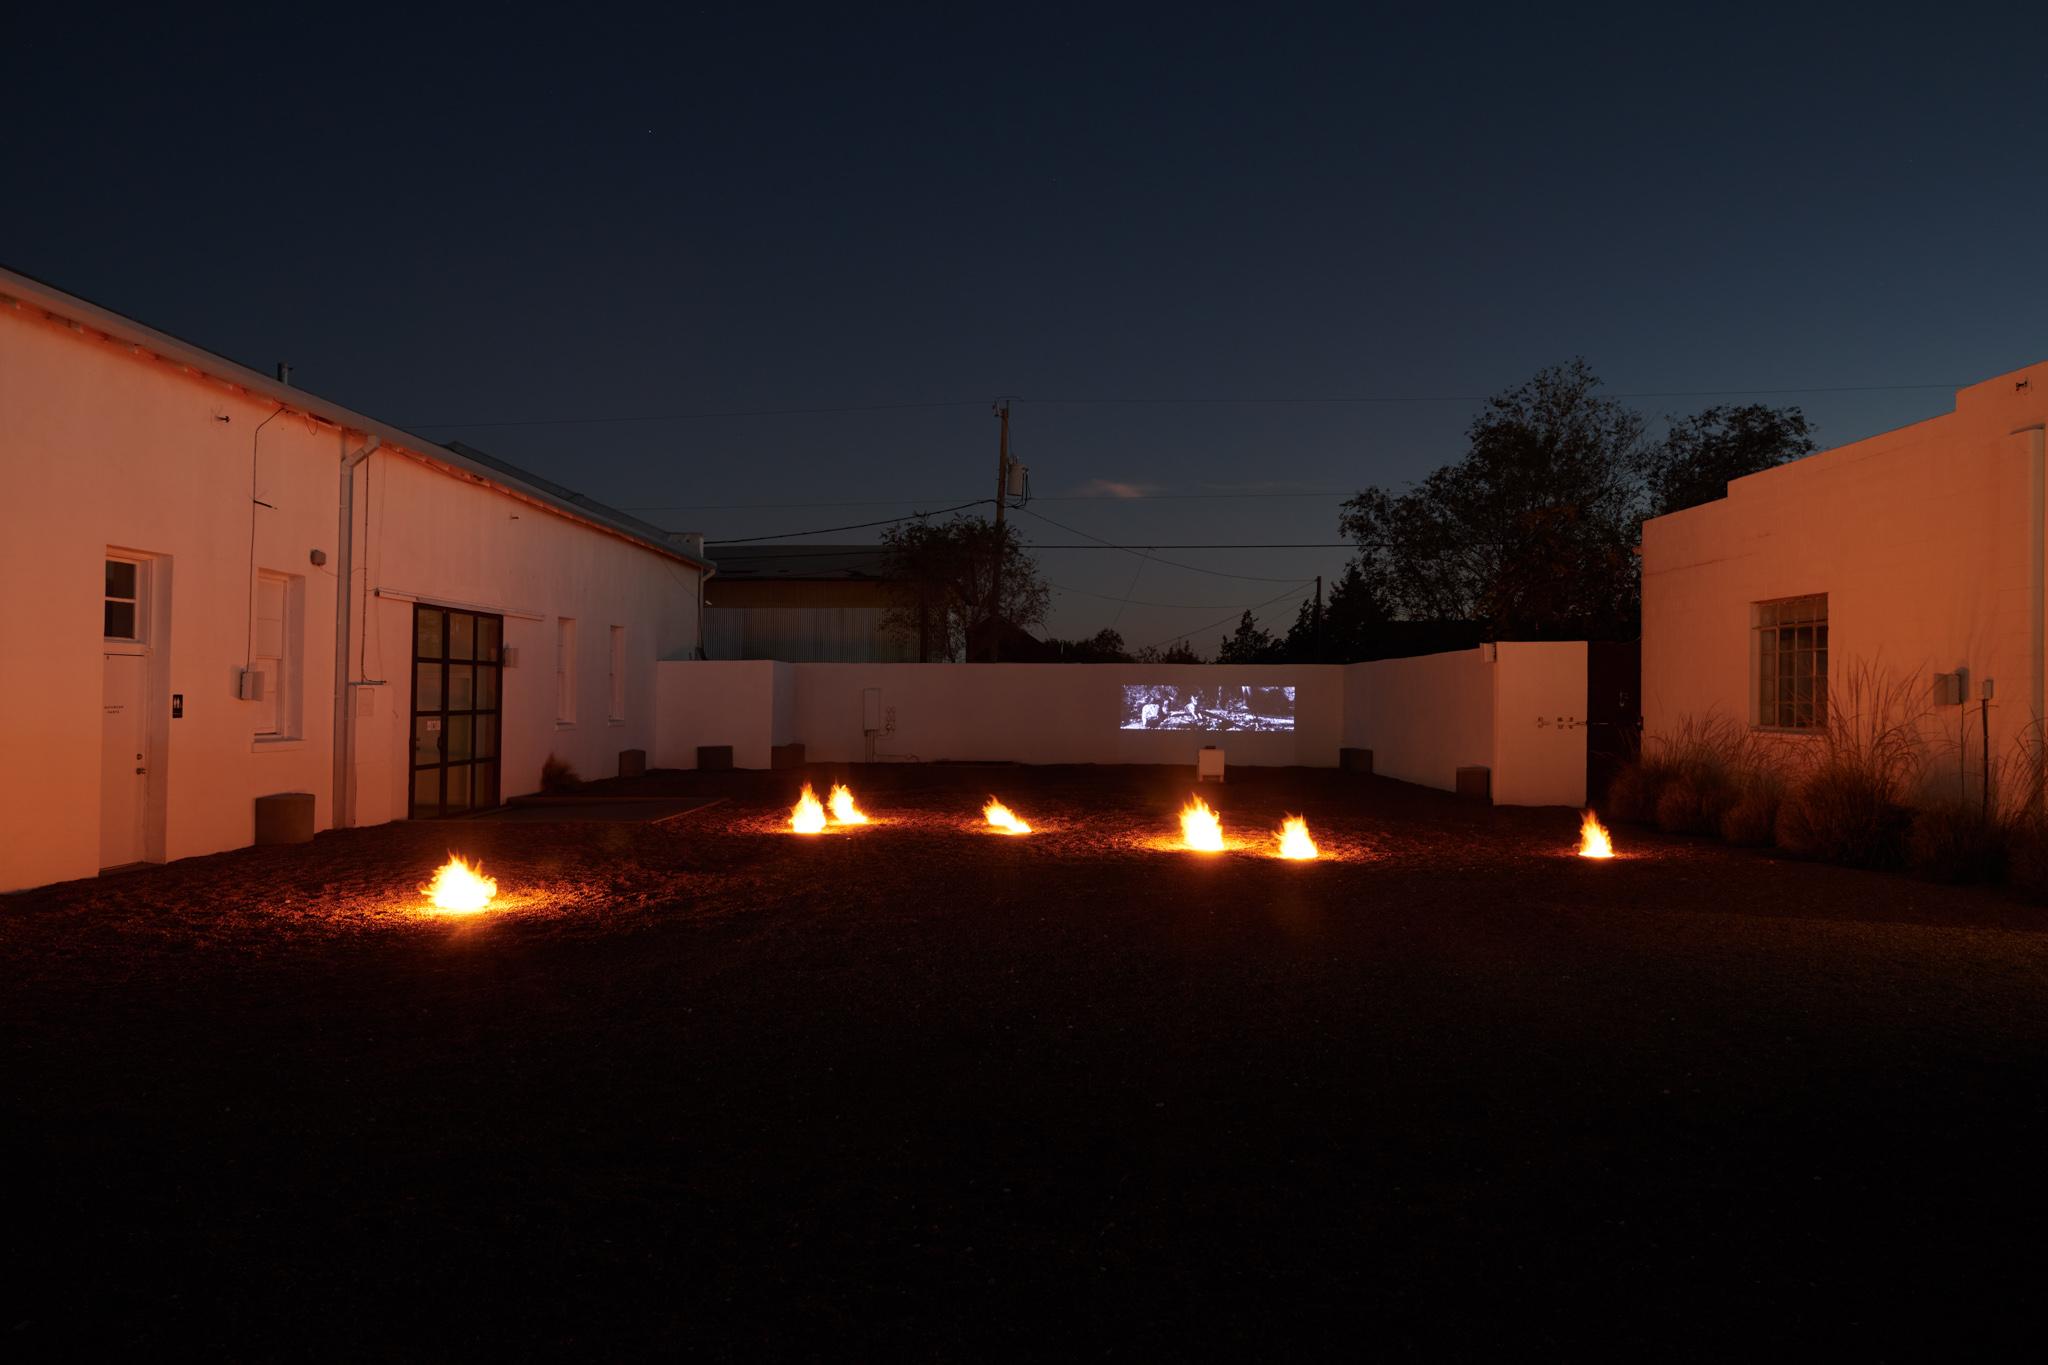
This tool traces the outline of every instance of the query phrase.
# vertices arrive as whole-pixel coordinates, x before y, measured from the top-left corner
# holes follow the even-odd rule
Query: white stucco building
[[[1733,481],[1720,500],[1649,521],[1644,526],[1642,690],[1646,734],[1669,735],[1689,717],[1724,716],[1798,740],[1823,726],[1851,667],[1875,670],[1927,705],[1923,722],[1933,786],[1969,797],[1981,790],[1986,752],[1978,707],[1989,698],[1991,775],[2023,770],[2039,743],[2048,675],[2045,519],[2048,491],[2044,422],[2048,422],[2048,364],[2039,364],[1960,389],[1952,412]]]
[[[447,448],[326,401],[26,277],[0,270],[0,764],[0,891],[250,844],[257,797],[311,792],[317,829],[457,812],[534,790],[550,753],[591,777],[613,774],[621,750],[654,750],[656,660],[690,658],[700,641],[702,549],[476,452]]]

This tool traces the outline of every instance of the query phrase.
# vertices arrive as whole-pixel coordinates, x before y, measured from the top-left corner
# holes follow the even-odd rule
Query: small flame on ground
[[[869,823],[869,818],[856,808],[851,792],[844,784],[834,784],[829,793],[828,802],[833,822],[838,824],[861,825]]]
[[[1614,851],[1609,833],[1590,809],[1585,812],[1581,830],[1581,840],[1576,852],[1581,857],[1604,859],[1614,857]]]
[[[988,824],[1007,833],[1018,834],[1027,834],[1031,832],[1031,826],[1019,818],[1006,806],[992,796],[983,810]]]
[[[473,866],[462,858],[451,853],[449,861],[438,869],[432,882],[421,889],[435,909],[455,913],[472,913],[486,909],[498,891],[495,879],[482,875],[480,865]]]
[[[1224,846],[1219,816],[1197,795],[1179,813],[1184,848],[1199,851],[1222,851]]]
[[[798,802],[792,811],[790,826],[795,833],[821,833],[826,827],[826,815],[824,807],[818,800],[810,784],[806,783],[803,787]]]
[[[1305,818],[1297,816],[1287,816],[1279,834],[1279,856],[1286,859],[1311,860],[1319,857],[1319,851],[1306,826]]]

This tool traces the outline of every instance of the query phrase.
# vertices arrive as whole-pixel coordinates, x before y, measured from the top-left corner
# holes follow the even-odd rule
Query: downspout
[[[351,804],[354,706],[350,662],[351,636],[350,589],[353,577],[354,541],[353,493],[356,469],[381,445],[381,438],[372,435],[359,450],[341,456],[336,578],[337,584],[334,714],[333,828],[348,828],[354,824]]]
[[[2036,424],[2014,430],[2012,435],[2030,434],[2029,687],[2029,722],[2028,743],[2032,807],[2037,813],[2041,805],[2044,786],[2043,720],[2048,713],[2048,699],[2044,699],[2044,688],[2048,688],[2048,426]]]

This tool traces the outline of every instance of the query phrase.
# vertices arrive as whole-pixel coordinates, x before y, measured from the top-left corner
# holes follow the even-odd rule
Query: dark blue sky
[[[323,29],[279,7],[229,22],[189,9],[65,30],[15,18],[0,113],[8,172],[0,261],[260,367],[288,357],[305,387],[444,439],[464,439],[669,525],[731,537],[858,521],[989,494],[996,435],[987,400],[1017,394],[1015,434],[1043,513],[1101,538],[1145,542],[1334,541],[1337,500],[1367,482],[1400,484],[1458,456],[1475,397],[1582,354],[1617,393],[1792,389],[1831,445],[1945,410],[1943,388],[1845,389],[1966,383],[2048,357],[2048,96],[2036,28],[2020,8],[1787,16],[1775,8],[1330,10],[1321,16],[1185,6],[1139,16],[1095,8],[677,12],[668,19],[555,9],[541,25],[405,17]],[[1343,550],[1185,551],[1168,557],[1246,579],[1147,565],[1119,553],[1046,551],[1060,635],[1115,623],[1134,646],[1195,628],[1344,563]],[[914,403],[959,406],[788,416],[510,426],[548,419]],[[1197,400],[1336,396],[1427,401],[1232,404]],[[1651,415],[1748,396],[1643,397]],[[1024,516],[1031,538],[1067,544],[1075,536]],[[1111,483],[1171,497],[1100,497]]]

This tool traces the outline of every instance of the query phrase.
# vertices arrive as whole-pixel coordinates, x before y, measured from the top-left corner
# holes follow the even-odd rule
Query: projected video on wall
[[[1122,730],[1274,732],[1291,732],[1294,727],[1296,687],[1242,684],[1191,686],[1159,685],[1125,685],[1123,691]]]

